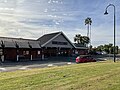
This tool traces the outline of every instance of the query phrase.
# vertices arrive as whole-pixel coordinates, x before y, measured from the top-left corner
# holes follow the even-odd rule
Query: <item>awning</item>
[[[28,42],[16,42],[20,49],[21,48],[30,48]]]
[[[16,47],[13,41],[9,42],[11,41],[4,41],[5,48],[16,48]]]
[[[38,42],[29,42],[29,44],[30,44],[32,48],[41,48]]]

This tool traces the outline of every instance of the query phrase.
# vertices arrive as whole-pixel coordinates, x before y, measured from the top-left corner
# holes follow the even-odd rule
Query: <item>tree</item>
[[[105,46],[101,45],[97,47],[96,50],[101,52],[104,51],[104,47]]]
[[[112,54],[113,50],[113,44],[110,43],[109,46],[109,54]]]
[[[109,43],[110,44],[101,45],[96,48],[96,51],[100,51],[100,52],[104,51],[108,53],[109,54],[113,54],[114,53],[114,49],[113,44]],[[117,45],[115,48],[116,52],[115,50],[116,54],[118,54],[119,48]]]
[[[85,19],[85,25],[87,25],[87,37],[89,37],[89,33],[91,38],[91,30],[90,30],[91,29],[91,23],[92,23],[92,21],[91,18],[88,17]],[[89,26],[90,26],[90,27]],[[90,33],[89,32],[90,32]]]
[[[74,38],[74,41],[78,43],[79,44],[80,44],[82,40],[82,36],[80,34],[76,34]]]
[[[81,36],[81,34],[76,34],[74,38],[74,41],[78,43],[79,44],[83,44],[84,45],[89,44],[90,40],[89,37],[85,36]]]
[[[105,44],[104,47],[104,51],[108,53],[109,55],[109,45]]]
[[[91,46],[91,25],[92,21],[91,18],[87,17],[85,20],[85,25],[87,25],[87,37],[89,37],[90,39],[89,44],[90,42],[90,46]]]
[[[89,37],[85,36],[82,36],[83,42],[83,44],[89,44],[90,42],[90,41]]]

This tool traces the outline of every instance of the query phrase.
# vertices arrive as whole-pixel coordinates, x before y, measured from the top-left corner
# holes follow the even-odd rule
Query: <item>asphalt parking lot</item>
[[[60,66],[67,65],[76,64],[75,59],[77,57],[53,57],[49,58],[45,58],[44,60],[38,60],[40,59],[33,61],[28,61],[24,60],[26,61],[11,62],[10,61],[2,63],[1,61],[0,63],[0,72],[6,72],[20,70],[26,70],[34,68],[44,68],[56,66]],[[113,59],[113,56],[111,55],[97,55],[99,56],[96,55],[94,56],[92,56],[98,60],[96,61],[100,61],[111,60]],[[120,60],[120,56],[119,54],[116,58],[116,60]]]
[[[0,64],[0,72],[6,72],[20,70],[26,70],[34,68],[43,68],[57,66],[67,65],[76,64],[75,61],[75,57],[50,57],[52,58],[47,58],[44,60],[40,60],[30,61],[26,61],[12,62],[8,61],[3,63],[1,61]]]

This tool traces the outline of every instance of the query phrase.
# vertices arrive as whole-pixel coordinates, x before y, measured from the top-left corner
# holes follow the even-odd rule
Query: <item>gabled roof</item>
[[[64,35],[63,36],[73,47],[74,49],[75,47],[71,42],[66,36],[63,32],[55,32],[57,33],[53,33],[44,35],[38,39],[36,40],[40,41],[41,46],[43,47],[54,39],[60,35]]]
[[[15,45],[18,45],[19,48],[38,48],[45,47],[45,45],[46,45],[50,42],[56,38],[60,35],[61,35],[69,42],[72,47],[73,45],[73,48],[80,49],[87,49],[87,47],[78,45],[79,44],[73,44],[67,37],[63,32],[56,32],[54,33],[46,34],[41,37],[40,38],[36,40],[30,39],[17,38],[5,37],[0,37],[0,43],[1,43],[0,48],[2,44],[1,42],[4,42],[3,43],[6,49],[7,48],[16,48],[17,46]]]
[[[75,47],[75,46],[66,36],[62,31],[61,33],[68,41],[73,47],[74,49]]]
[[[46,43],[47,42],[60,33],[61,32],[55,32],[57,33],[52,33],[43,35],[43,36],[36,40],[39,41],[40,41],[41,46],[42,45]]]

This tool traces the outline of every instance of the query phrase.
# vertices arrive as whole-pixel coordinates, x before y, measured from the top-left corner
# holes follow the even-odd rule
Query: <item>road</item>
[[[0,61],[0,72],[6,72],[20,70],[26,70],[34,68],[43,68],[56,66],[60,66],[67,65],[76,64],[75,61],[75,57],[54,57],[47,59],[40,61],[42,60],[34,61],[26,61],[22,62],[24,61],[18,62],[9,62],[1,63]],[[109,60],[113,60],[113,55],[94,55],[93,57],[97,59],[99,61]],[[120,60],[120,55],[117,55],[116,58],[116,60]]]
[[[66,65],[77,64],[75,62],[75,58],[69,57],[54,57],[56,58],[51,58],[47,59],[40,61],[42,60],[32,61],[26,61],[22,62],[24,61],[20,62],[10,62],[0,63],[0,72],[6,72],[20,70],[26,70],[34,68],[43,68],[57,66],[61,66]]]
[[[93,57],[97,58],[99,60],[113,60],[113,54],[107,54],[105,55],[93,55]],[[120,60],[120,55],[116,55],[116,60]]]

